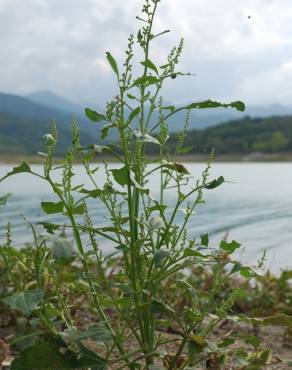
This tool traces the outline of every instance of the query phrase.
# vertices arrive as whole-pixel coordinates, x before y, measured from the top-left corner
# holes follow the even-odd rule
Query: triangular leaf
[[[232,242],[228,243],[227,241],[223,240],[222,240],[220,244],[220,249],[221,249],[229,253],[229,254],[233,253],[236,249],[240,248],[241,244],[240,244],[234,240]]]
[[[61,200],[60,202],[41,202],[41,206],[43,210],[46,214],[51,214],[62,213],[64,208],[64,204]]]
[[[112,169],[111,171],[115,180],[118,184],[122,186],[129,185],[130,183],[130,173],[126,166],[123,167],[119,169]]]
[[[26,172],[31,173],[31,169],[29,165],[25,162],[23,161],[19,166],[13,167],[13,169],[9,172],[2,178],[1,177],[0,182],[7,178],[11,176],[19,173],[23,173]]]
[[[43,301],[44,294],[44,290],[30,290],[22,292],[13,295],[2,300],[6,303],[6,304],[10,306],[11,309],[18,310],[22,312],[27,315],[30,315],[33,310],[37,308],[39,304]]]

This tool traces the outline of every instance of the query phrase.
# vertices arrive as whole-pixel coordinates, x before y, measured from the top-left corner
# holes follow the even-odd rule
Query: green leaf
[[[111,340],[112,340],[112,335],[110,331],[108,330],[103,322],[100,323],[92,325],[86,330],[78,333],[77,336],[78,339],[81,340],[88,338],[92,339],[96,342],[100,342],[105,343]]]
[[[160,81],[157,77],[153,76],[142,76],[144,77],[137,78],[133,84],[132,86],[147,86],[159,83]]]
[[[215,101],[209,100],[205,100],[207,101],[197,102],[193,103],[187,106],[186,105],[186,109],[203,109],[214,108],[218,108],[222,107],[223,108],[227,108],[229,107],[237,109],[239,111],[243,111],[245,110],[245,106],[243,102],[239,101],[237,101],[229,103],[222,103]]]
[[[127,124],[130,124],[135,117],[140,113],[140,107],[138,107],[134,109],[130,114],[128,118]]]
[[[241,244],[233,240],[232,242],[228,243],[227,241],[223,240],[222,240],[220,244],[220,249],[221,249],[229,253],[229,254],[233,253],[236,249],[240,248]]]
[[[199,252],[194,250],[190,248],[185,248],[184,251],[184,257],[204,257],[204,255]]]
[[[41,206],[43,210],[46,214],[51,214],[62,213],[64,208],[64,204],[61,200],[60,202],[41,202]]]
[[[147,134],[143,134],[143,133],[139,131],[135,131],[134,135],[137,141],[140,142],[147,143],[151,143],[160,145],[160,142],[155,138]]]
[[[8,199],[11,195],[11,193],[9,193],[1,197],[0,198],[0,208],[1,208],[6,205]]]
[[[189,172],[186,168],[185,166],[180,163],[174,162],[171,162],[163,164],[163,167],[174,170],[179,173],[182,174],[189,174]]]
[[[209,243],[209,235],[206,233],[205,233],[200,236],[201,240],[201,245],[205,246],[207,247]]]
[[[54,234],[54,231],[58,230],[58,228],[59,230],[61,226],[62,228],[62,225],[52,224],[54,223],[42,222],[38,222],[37,225],[39,225],[43,226],[46,231],[51,234]]]
[[[193,149],[193,145],[188,145],[190,146],[182,147],[183,148],[178,148],[177,152],[180,154],[184,154],[188,153]]]
[[[44,291],[42,290],[29,290],[27,291],[21,292],[13,295],[4,299],[3,298],[3,302],[7,304],[11,309],[20,311],[24,313],[26,315],[30,315],[32,311],[34,311],[39,305],[43,300],[44,296]]]
[[[108,135],[109,130],[114,127],[116,126],[113,124],[108,124],[104,126],[101,129],[101,139],[105,139]]]
[[[206,184],[205,184],[204,188],[207,189],[213,189],[219,186],[223,183],[224,183],[225,180],[223,176],[218,177],[220,178],[215,179],[212,181]]]
[[[69,241],[64,238],[58,236],[50,235],[49,235],[44,238],[49,242],[50,246],[50,249],[52,253],[54,259],[58,260],[63,259],[69,259],[73,258],[76,254],[76,253],[72,245]]]
[[[123,167],[119,169],[112,169],[111,171],[116,182],[121,186],[130,185],[130,173],[126,166]]]
[[[95,111],[90,109],[91,108],[85,108],[85,113],[87,117],[88,117],[90,121],[94,122],[98,122],[106,120],[106,117],[102,114],[99,113]]]
[[[138,98],[133,95],[129,93],[127,95],[128,98],[133,100],[137,100]]]
[[[152,70],[157,74],[158,74],[158,70],[154,63],[150,60],[149,59],[143,62],[141,62],[142,65]]]
[[[259,337],[251,335],[241,335],[240,338],[244,340],[247,343],[252,345],[255,350],[258,348],[262,341],[261,340]]]
[[[73,207],[72,212],[74,214],[81,215],[85,213],[86,207],[84,203],[82,203],[78,205]]]
[[[0,182],[9,177],[19,173],[23,173],[28,172],[26,173],[31,173],[31,169],[29,165],[25,162],[23,161],[19,166],[13,167],[13,169],[9,172],[2,178],[1,177]]]
[[[171,252],[168,250],[164,249],[160,249],[156,251],[154,257],[155,266],[156,268],[161,266],[164,261],[171,256]]]
[[[244,266],[240,268],[240,275],[248,279],[251,279],[254,275],[254,274],[251,268],[249,267]]]
[[[45,370],[78,369],[91,368],[97,370],[102,370],[106,369],[107,361],[94,352],[87,349],[83,346],[80,346],[80,352],[76,353],[67,348],[63,340],[59,339],[49,341],[38,341],[32,346],[27,348],[18,355],[13,361],[10,368],[12,370]],[[64,352],[60,351],[62,348]]]
[[[103,192],[103,190],[101,189],[88,190],[86,189],[81,189],[79,192],[83,194],[85,194],[91,197],[96,199],[97,198],[101,196]]]
[[[106,52],[106,57],[113,70],[117,76],[118,77],[119,77],[119,73],[118,68],[116,61],[113,57],[110,52]]]
[[[225,338],[219,342],[218,347],[220,348],[224,348],[235,343],[235,338],[231,338],[227,337],[228,338]]]

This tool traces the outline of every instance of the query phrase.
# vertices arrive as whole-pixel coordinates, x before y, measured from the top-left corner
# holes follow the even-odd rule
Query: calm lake
[[[292,164],[288,163],[219,163],[212,166],[210,180],[221,175],[231,183],[226,183],[217,189],[204,191],[206,204],[198,206],[189,226],[189,230],[192,235],[198,236],[207,231],[211,238],[211,244],[215,246],[228,232],[228,240],[234,239],[242,244],[241,257],[244,262],[255,264],[265,248],[267,252],[266,267],[275,272],[282,268],[292,268]],[[5,226],[9,221],[12,225],[13,239],[18,248],[24,243],[32,240],[31,233],[21,214],[33,222],[47,221],[60,222],[65,222],[65,218],[61,216],[46,216],[40,208],[40,201],[55,200],[47,185],[40,180],[28,174],[19,174],[0,184],[0,194],[13,193],[6,207],[0,209],[0,235],[2,244],[5,236]],[[92,202],[89,207],[96,226],[108,225],[110,221],[106,219],[107,215],[105,209],[97,202]],[[91,188],[81,167],[75,166],[75,184],[85,184],[86,188]],[[192,163],[184,164],[196,180],[204,168],[204,164]],[[152,176],[149,186],[152,195],[158,197],[158,177]],[[168,190],[165,203],[173,204],[176,196],[175,190]],[[102,185],[105,179],[102,168],[96,174],[97,183]],[[11,169],[12,165],[0,165],[0,178]],[[100,241],[101,245],[110,250],[111,246]],[[33,166],[34,170],[41,171],[41,167]]]

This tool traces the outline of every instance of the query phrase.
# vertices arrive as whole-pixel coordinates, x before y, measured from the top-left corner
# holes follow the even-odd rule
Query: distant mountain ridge
[[[83,108],[82,106],[70,101],[70,100],[56,94],[48,90],[39,90],[41,91],[36,91],[25,96],[28,98],[33,102],[50,108],[57,109],[61,111],[70,112],[80,115],[83,113]]]
[[[25,97],[9,94],[0,93],[0,153],[13,153],[34,154],[43,149],[42,136],[46,133],[50,131],[51,124],[53,120],[56,122],[59,132],[59,144],[56,152],[61,153],[71,142],[71,123],[73,118],[77,118],[83,142],[87,143],[93,143],[98,141],[99,134],[97,128],[88,121],[85,116],[78,115],[72,112],[68,112],[36,103]]]
[[[80,129],[82,143],[99,143],[99,136],[102,123],[94,124],[88,121],[83,112],[83,107],[49,91],[39,91],[25,96],[21,96],[10,94],[0,93],[0,153],[10,153],[33,154],[42,149],[41,139],[43,135],[49,131],[52,120],[55,120],[60,133],[59,138],[60,143],[58,149],[60,154],[71,142],[70,124],[73,118],[76,118]],[[265,107],[248,107],[246,111],[242,113],[232,109],[197,110],[192,113],[190,124],[190,130],[207,128],[225,122],[242,119],[247,115],[254,117],[265,117],[273,115],[287,115],[292,114],[292,107],[286,107],[279,105],[273,105]],[[180,112],[168,120],[170,132],[178,131],[182,129],[185,118],[185,112]],[[117,140],[116,134],[111,130],[109,140]],[[102,110],[97,107],[88,105],[93,109]],[[157,119],[156,115],[153,122]]]

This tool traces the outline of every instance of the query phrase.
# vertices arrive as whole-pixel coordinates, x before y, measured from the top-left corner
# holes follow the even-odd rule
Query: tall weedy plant
[[[184,165],[168,159],[167,153],[168,127],[167,120],[178,112],[185,111],[186,116],[175,154],[187,153],[192,148],[183,146],[191,110],[222,107],[244,111],[244,104],[239,101],[226,104],[210,100],[195,102],[181,107],[165,106],[161,94],[164,82],[190,74],[180,72],[177,68],[183,48],[183,40],[171,50],[164,65],[159,66],[152,60],[151,47],[159,37],[165,37],[166,31],[155,34],[152,27],[160,0],[145,0],[139,19],[142,25],[136,36],[130,35],[124,63],[120,67],[109,51],[105,56],[116,78],[118,94],[107,104],[104,113],[85,108],[86,117],[98,125],[105,123],[101,129],[101,140],[106,139],[110,130],[115,131],[118,137],[116,144],[81,146],[77,124],[72,125],[72,146],[68,149],[63,165],[54,165],[54,151],[57,141],[57,131],[55,127],[44,138],[47,150],[42,173],[36,172],[25,162],[14,168],[3,179],[19,173],[28,172],[48,182],[57,201],[42,202],[41,207],[46,214],[63,214],[72,232],[78,252],[75,256],[68,241],[54,234],[64,225],[43,223],[48,233],[39,240],[35,238],[37,251],[47,247],[51,252],[51,260],[74,258],[82,264],[82,274],[76,275],[76,280],[83,280],[93,308],[100,323],[83,330],[76,328],[68,302],[62,293],[62,284],[53,292],[48,293],[39,277],[37,290],[23,291],[21,303],[15,295],[5,300],[16,310],[22,302],[28,303],[26,314],[36,313],[47,328],[49,335],[25,350],[12,364],[12,369],[25,368],[83,368],[102,369],[108,367],[158,369],[162,362],[167,369],[190,368],[203,361],[212,361],[219,366],[223,361],[225,348],[234,341],[223,339],[216,343],[208,342],[208,335],[220,321],[224,319],[240,291],[234,289],[223,301],[218,299],[225,280],[237,272],[250,279],[253,273],[250,269],[231,259],[230,255],[240,246],[237,242],[222,241],[218,248],[210,247],[207,233],[195,238],[189,233],[188,225],[197,205],[203,202],[203,193],[224,184],[224,177],[209,180],[209,172],[213,154],[199,179],[194,179]],[[104,165],[106,180],[102,187],[97,184],[100,169],[96,168],[90,163],[97,153],[102,152],[112,155],[120,164],[117,168],[111,168],[109,164]],[[192,286],[186,279],[193,266],[213,272],[213,279],[207,292],[200,286]],[[107,227],[100,227],[92,217],[87,206],[88,200],[102,203],[110,223]],[[82,185],[73,185],[74,173],[73,163],[77,159],[81,161],[92,185],[89,189]],[[186,305],[175,311],[173,302],[167,293],[168,282],[174,279]],[[118,252],[118,257],[109,256],[102,251],[96,240],[98,235],[111,242]],[[137,77],[132,75],[134,56],[133,49],[135,42],[142,51],[141,72]],[[104,343],[104,351],[98,355],[86,348],[83,340],[87,338]],[[149,185],[151,175],[159,173],[159,196],[155,197]],[[161,335],[165,326],[173,328],[177,335],[171,338]],[[147,156],[148,146],[158,147],[156,160]],[[56,169],[62,170],[62,181],[55,181],[53,174]],[[175,201],[168,204],[166,195],[170,188],[175,196]],[[173,342],[173,353],[162,355],[168,343]],[[41,277],[40,264],[36,263],[39,275]],[[184,215],[182,220],[178,215],[183,209]],[[61,320],[63,324],[62,330],[57,324]]]

